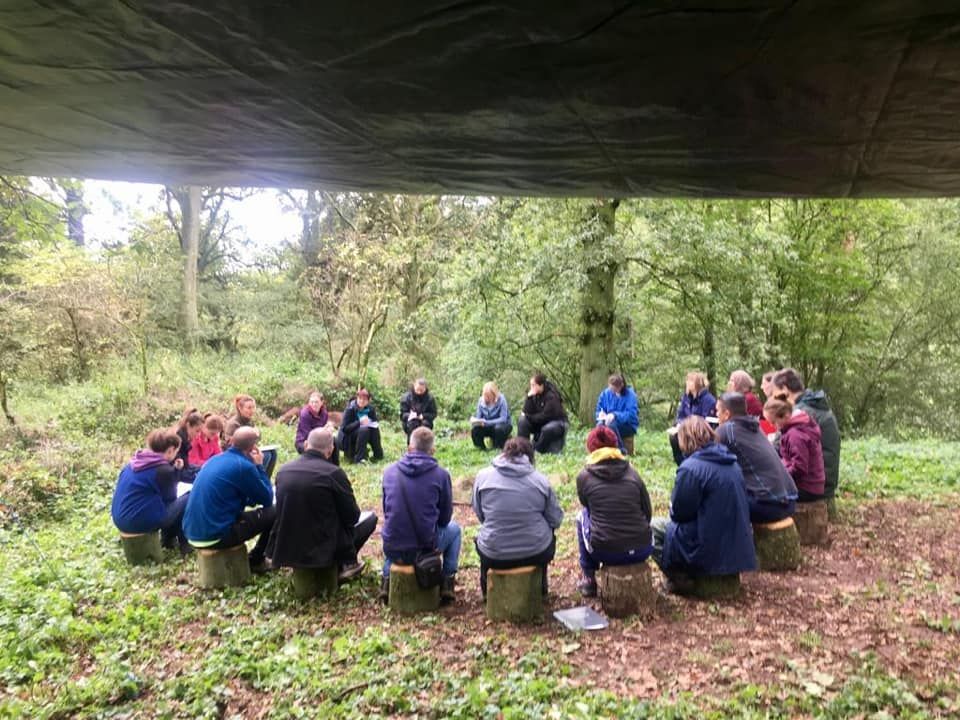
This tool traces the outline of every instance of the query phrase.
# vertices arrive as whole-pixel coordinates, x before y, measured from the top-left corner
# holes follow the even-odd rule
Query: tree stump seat
[[[691,576],[681,572],[669,573],[667,586],[669,591],[679,595],[693,597],[704,600],[723,599],[730,599],[738,597],[741,591],[740,574],[722,575],[705,575]]]
[[[391,610],[404,614],[413,614],[434,611],[440,607],[440,586],[424,590],[417,583],[414,566],[410,565],[402,565],[394,563],[390,565],[388,606]]]
[[[793,518],[799,535],[801,545],[825,546],[829,541],[828,530],[828,507],[825,499],[812,502],[797,503],[795,513]]]
[[[335,594],[338,588],[338,579],[339,571],[337,566],[319,568],[293,568],[292,581],[294,595],[298,598],[304,600],[314,597],[330,597]]]
[[[536,566],[524,566],[510,569],[489,569],[487,575],[486,615],[491,620],[508,620],[514,622],[530,622],[543,618],[543,568]]]
[[[162,561],[163,555],[159,531],[145,533],[120,533],[121,543],[125,557],[128,563],[133,566]]]
[[[233,586],[241,586],[250,581],[251,574],[246,546],[241,544],[228,549],[198,549],[196,554],[198,558],[198,587],[209,589]]]
[[[653,585],[650,564],[645,561],[628,565],[602,566],[598,572],[598,591],[603,612],[610,617],[622,618],[634,615],[649,618],[655,614],[657,595]]]
[[[622,441],[627,455],[632,456],[635,454],[635,436],[622,436]]]
[[[795,522],[791,516],[782,520],[771,523],[758,523],[753,525],[754,545],[760,571],[785,571],[796,570],[800,565],[802,557],[800,537]]]

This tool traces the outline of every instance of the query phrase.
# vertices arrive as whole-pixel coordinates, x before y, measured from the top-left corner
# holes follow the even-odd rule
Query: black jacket
[[[356,403],[356,400],[352,400],[344,411],[342,419],[340,432],[341,436],[351,434],[359,428],[360,424],[358,413],[359,408]],[[372,422],[379,422],[374,405],[368,405],[369,411],[369,420]]]
[[[787,471],[777,451],[759,428],[759,422],[757,418],[750,416],[733,417],[717,429],[717,441],[727,447],[736,457],[743,474],[747,496],[757,501],[786,503],[797,498],[797,489],[793,480]]]
[[[528,422],[537,429],[551,421],[558,420],[567,421],[567,416],[563,406],[562,399],[558,390],[551,382],[546,381],[543,392],[538,395],[526,396],[522,411]]]
[[[436,403],[429,390],[425,391],[423,395],[418,395],[410,389],[402,398],[400,402],[400,417],[405,428],[408,422],[408,416],[411,411],[415,411],[418,415],[423,415],[423,421],[425,425],[432,428],[433,423],[437,416],[437,408]]]
[[[641,478],[626,460],[611,459],[587,465],[577,478],[577,490],[580,503],[590,512],[591,532],[591,543],[596,550],[607,552],[623,552],[649,546],[652,541],[650,526],[652,507],[648,492]]]
[[[360,512],[350,483],[344,471],[326,460],[319,452],[308,449],[300,456],[278,469],[276,484],[276,517],[268,544],[267,554],[277,566],[314,568],[338,565],[355,555],[353,529],[359,518]]]

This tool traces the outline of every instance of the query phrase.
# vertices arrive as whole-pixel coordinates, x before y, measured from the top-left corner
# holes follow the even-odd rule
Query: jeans
[[[772,501],[760,501],[748,496],[749,512],[751,523],[770,523],[782,520],[793,515],[795,511],[795,502],[792,500],[787,503]]]
[[[242,513],[220,541],[216,544],[208,547],[212,549],[228,549],[243,544],[248,540],[259,535],[256,544],[249,554],[251,562],[255,564],[263,560],[269,536],[275,520],[275,506],[271,505]]]
[[[269,479],[272,476],[278,458],[278,454],[276,450],[268,450],[263,452],[263,467]]]
[[[665,540],[667,527],[670,521],[665,517],[653,517],[650,523],[653,539],[653,547],[651,555],[655,563],[662,569]]]
[[[372,450],[373,460],[380,460],[384,457],[379,429],[361,425],[351,433],[344,435],[345,441],[343,451],[354,463],[367,459],[367,446]]]
[[[443,555],[443,573],[445,577],[451,577],[455,575],[458,569],[461,544],[461,530],[456,521],[452,520],[445,526],[437,528],[436,549],[441,551]],[[393,562],[402,564],[411,565],[415,562],[418,550],[400,552],[392,557],[385,556],[382,574],[385,579],[389,577],[390,567]]]
[[[489,569],[510,569],[527,566],[536,566],[542,568],[542,593],[545,597],[548,592],[547,566],[555,558],[556,542],[555,535],[546,549],[539,554],[523,558],[508,560],[500,560],[484,555],[475,541],[475,547],[480,560],[480,586],[483,597],[486,598],[487,590],[487,574]]]
[[[597,426],[604,425],[613,431],[617,437],[618,447],[620,451],[625,453],[625,448],[621,434],[616,419],[612,418],[602,422],[597,421]]]
[[[549,421],[539,428],[535,427],[524,415],[518,419],[517,432],[518,437],[529,439],[533,436],[534,450],[541,453],[549,453],[558,454],[563,451],[567,429],[567,423],[562,420]]]
[[[648,546],[616,552],[602,551],[592,548],[590,543],[591,533],[591,525],[589,511],[583,508],[578,515],[576,521],[577,536],[579,549],[579,562],[582,572],[586,577],[593,578],[601,565],[618,566],[642,563],[651,555],[652,547]]]
[[[174,540],[178,541],[179,548],[183,551],[190,547],[182,528],[182,521],[189,496],[189,491],[167,504],[165,514],[160,526],[162,547],[172,547]]]
[[[475,447],[482,450],[486,449],[485,440],[488,437],[492,439],[492,445],[494,449],[502,449],[506,441],[509,437],[512,431],[512,423],[501,423],[493,425],[488,424],[484,425],[473,425],[471,429],[471,437]]]

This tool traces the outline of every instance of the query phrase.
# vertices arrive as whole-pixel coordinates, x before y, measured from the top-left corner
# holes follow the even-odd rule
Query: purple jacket
[[[410,451],[396,463],[392,464],[385,470],[383,478],[383,499],[384,523],[381,535],[384,553],[388,557],[394,557],[404,552],[436,548],[436,528],[446,526],[452,518],[452,488],[450,474],[441,467],[432,455],[416,451]],[[400,484],[405,484],[409,510],[405,504]]]
[[[790,418],[781,429],[780,444],[780,454],[784,465],[796,484],[798,490],[814,495],[824,495],[825,475],[823,453],[821,443],[821,432],[817,422],[804,412],[798,412]]]
[[[324,427],[328,421],[328,412],[326,406],[321,407],[319,414],[315,415],[308,404],[303,406],[299,414],[299,418],[295,440],[295,446],[298,452],[303,452],[307,437],[312,430]]]

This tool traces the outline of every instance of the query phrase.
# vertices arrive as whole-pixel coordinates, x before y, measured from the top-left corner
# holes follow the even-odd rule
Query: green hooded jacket
[[[839,476],[839,464],[841,440],[837,421],[831,409],[825,393],[821,390],[815,392],[807,389],[797,398],[796,407],[805,412],[816,421],[820,428],[826,482],[824,490],[824,498],[833,498],[836,492]]]

